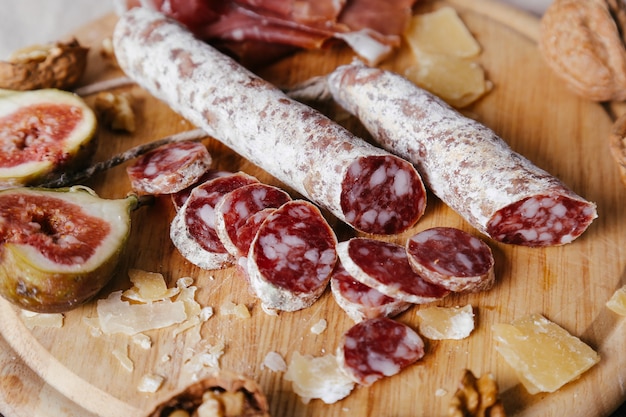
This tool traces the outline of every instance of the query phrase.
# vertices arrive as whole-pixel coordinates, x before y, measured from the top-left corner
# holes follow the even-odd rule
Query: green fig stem
[[[77,182],[91,177],[96,174],[121,164],[127,161],[138,157],[152,150],[164,145],[177,142],[190,141],[199,141],[208,136],[202,129],[195,129],[174,134],[152,142],[136,146],[128,150],[116,155],[109,159],[95,164],[81,171],[64,173],[56,178],[38,185],[45,188],[59,188],[69,186]]]

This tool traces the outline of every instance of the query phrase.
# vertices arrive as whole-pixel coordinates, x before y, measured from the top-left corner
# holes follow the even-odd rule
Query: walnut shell
[[[610,147],[612,155],[618,166],[621,176],[622,182],[626,187],[626,114],[624,114],[615,121],[610,132]]]
[[[626,100],[626,47],[620,35],[623,29],[626,7],[621,0],[555,0],[546,11],[541,21],[541,30],[539,42],[539,48],[547,64],[559,77],[563,79],[576,94],[594,101]]]
[[[220,371],[214,375],[196,382],[157,406],[153,411],[149,413],[147,417],[168,417],[177,411],[183,411],[190,416],[202,405],[207,393],[214,393],[210,397],[219,399],[221,395],[225,396],[223,403],[232,402],[228,397],[234,394],[243,393],[244,401],[240,411],[235,414],[226,412],[224,417],[270,417],[267,399],[256,382],[243,376],[224,371]]]
[[[0,88],[23,91],[47,88],[68,89],[74,86],[80,79],[85,71],[87,63],[87,54],[90,49],[80,45],[75,38],[66,43],[58,43],[40,46],[36,45],[16,51],[9,61],[0,61]]]

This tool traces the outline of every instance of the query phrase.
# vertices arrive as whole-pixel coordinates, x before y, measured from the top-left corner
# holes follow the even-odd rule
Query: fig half
[[[0,191],[0,295],[21,308],[42,313],[52,313],[68,311],[87,301],[99,292],[110,280],[130,232],[130,213],[138,204],[137,196],[130,196],[124,199],[102,199],[87,187],[76,186],[66,189],[48,189],[18,188]]]
[[[89,161],[95,145],[95,137],[97,122],[95,114],[82,98],[72,93],[54,89],[28,91],[0,90],[0,189],[4,189],[26,185],[33,185],[52,178],[62,171],[80,168]]]

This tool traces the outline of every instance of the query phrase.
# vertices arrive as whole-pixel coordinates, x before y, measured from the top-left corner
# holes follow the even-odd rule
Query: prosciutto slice
[[[377,63],[401,43],[400,35],[408,23],[415,0],[196,0],[116,0],[118,14],[133,7],[141,6],[157,10],[179,21],[198,37],[235,55],[242,63],[252,66],[261,64],[298,49],[314,49],[323,47],[335,38],[345,42],[359,55],[371,64]]]

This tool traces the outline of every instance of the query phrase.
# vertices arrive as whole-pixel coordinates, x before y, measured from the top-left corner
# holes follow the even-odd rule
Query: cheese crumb
[[[134,369],[134,364],[128,355],[128,347],[123,348],[125,349],[120,348],[116,348],[112,351],[112,355],[118,360],[123,368],[131,373]]]
[[[147,335],[140,333],[139,333],[132,336],[132,341],[137,345],[143,349],[146,350],[150,349],[152,346],[152,342],[151,338]]]
[[[164,382],[165,378],[162,376],[155,374],[148,374],[143,376],[137,388],[139,392],[150,393],[155,393],[160,389]]]
[[[612,296],[606,304],[607,308],[620,315],[626,316],[626,284],[624,286],[618,289]]]
[[[63,328],[64,316],[62,313],[38,313],[26,310],[22,310],[21,313],[22,320],[26,327],[31,330],[35,327],[56,328]]]
[[[336,357],[333,355],[327,355],[319,357],[313,357],[309,355],[302,355],[296,351],[293,355],[287,371],[284,376],[285,380],[291,381],[294,392],[301,397],[302,402],[306,404],[312,399],[320,399],[327,404],[332,404],[348,396],[356,384],[340,370]]]
[[[317,335],[319,335],[325,331],[327,327],[327,322],[325,319],[321,319],[310,328],[311,332]]]
[[[235,304],[230,301],[225,301],[220,307],[220,315],[225,316],[233,315],[239,318],[246,319],[251,317],[248,309],[246,305],[242,304]]]
[[[276,352],[272,351],[267,353],[263,362],[261,365],[261,369],[266,368],[274,372],[285,372],[288,368],[286,363],[282,356]]]

